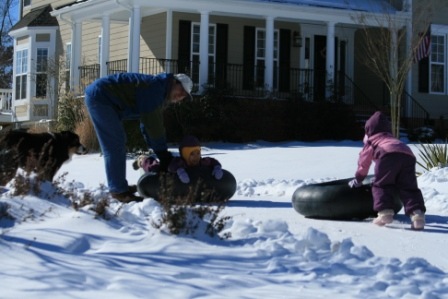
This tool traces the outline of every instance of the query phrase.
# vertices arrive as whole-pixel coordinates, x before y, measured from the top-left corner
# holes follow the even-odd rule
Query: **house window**
[[[15,74],[16,78],[15,89],[15,98],[16,100],[25,99],[27,96],[27,83],[28,61],[28,49],[24,49],[16,52],[16,70]]]
[[[48,49],[46,48],[37,48],[36,63],[36,97],[41,98],[46,97],[47,95],[48,76],[47,72],[48,68]]]
[[[445,52],[446,50],[445,45],[446,35],[432,35],[431,38],[430,68],[430,92],[435,93],[446,94],[446,89],[445,87],[446,83],[445,75],[446,69],[446,63]]]
[[[257,28],[256,31],[255,63],[255,73],[256,87],[264,88],[264,81],[265,59],[265,44],[266,34],[264,29]],[[273,63],[274,73],[273,80],[274,78],[273,87],[277,88],[278,84],[278,67],[279,31],[275,29],[274,34],[274,52],[273,54],[274,58]]]
[[[447,94],[447,76],[448,68],[446,56],[447,48],[446,44],[447,40],[448,32],[448,26],[444,25],[431,25],[431,47],[429,57],[429,91],[434,94]]]
[[[31,0],[23,0],[23,5],[24,7],[32,5],[31,4]]]
[[[191,60],[193,64],[191,68],[193,70],[192,74],[192,78],[193,82],[199,82],[199,72],[200,50],[200,23],[192,23],[192,37],[191,39],[192,43]],[[208,83],[214,82],[215,74],[215,66],[216,44],[216,25],[212,23],[209,27],[208,57]]]
[[[72,47],[71,43],[67,43],[66,45],[65,58],[65,89],[67,93],[70,89],[70,78],[71,60],[71,49]]]

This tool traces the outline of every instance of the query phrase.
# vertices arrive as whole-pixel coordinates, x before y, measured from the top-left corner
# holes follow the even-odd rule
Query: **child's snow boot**
[[[411,228],[415,230],[423,230],[425,225],[425,214],[420,210],[416,210],[411,213],[411,219],[412,225],[411,223]]]
[[[373,220],[373,223],[379,226],[384,226],[384,225],[392,223],[394,215],[394,211],[391,209],[385,209],[387,210],[382,210],[378,212],[378,216]]]

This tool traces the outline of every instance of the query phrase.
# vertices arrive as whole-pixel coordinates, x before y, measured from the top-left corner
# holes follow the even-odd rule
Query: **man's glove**
[[[362,182],[359,182],[356,178],[352,180],[347,184],[351,187],[349,188],[358,188],[362,186]]]
[[[155,152],[160,162],[160,168],[159,168],[161,172],[166,172],[170,163],[173,158],[172,154],[167,150],[163,150],[165,151],[159,151]]]
[[[177,174],[179,178],[179,179],[182,183],[187,184],[190,182],[190,179],[187,172],[186,172],[184,168],[180,168],[177,170]]]
[[[212,174],[215,178],[215,179],[220,180],[222,178],[223,174],[223,173],[222,169],[220,165],[216,165],[213,169]]]

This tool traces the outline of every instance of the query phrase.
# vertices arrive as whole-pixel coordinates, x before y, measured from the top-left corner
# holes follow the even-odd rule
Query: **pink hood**
[[[364,146],[359,155],[358,166],[355,176],[358,181],[362,181],[367,175],[372,162],[377,160],[389,153],[401,153],[413,156],[414,155],[410,148],[404,143],[392,135],[391,130],[391,125],[386,115],[378,111],[373,114],[367,121],[365,125],[365,132],[368,138],[365,139]]]

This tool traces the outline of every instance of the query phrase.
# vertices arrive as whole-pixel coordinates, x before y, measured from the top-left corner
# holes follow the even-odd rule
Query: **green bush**
[[[420,144],[419,153],[420,158],[422,159],[423,163],[416,161],[420,166],[427,171],[435,167],[445,167],[448,165],[447,160],[448,162],[448,149],[446,141],[445,144]]]
[[[417,127],[419,128],[412,129],[408,131],[408,139],[411,141],[415,141],[425,143],[433,143],[436,138],[436,132],[430,127]]]

